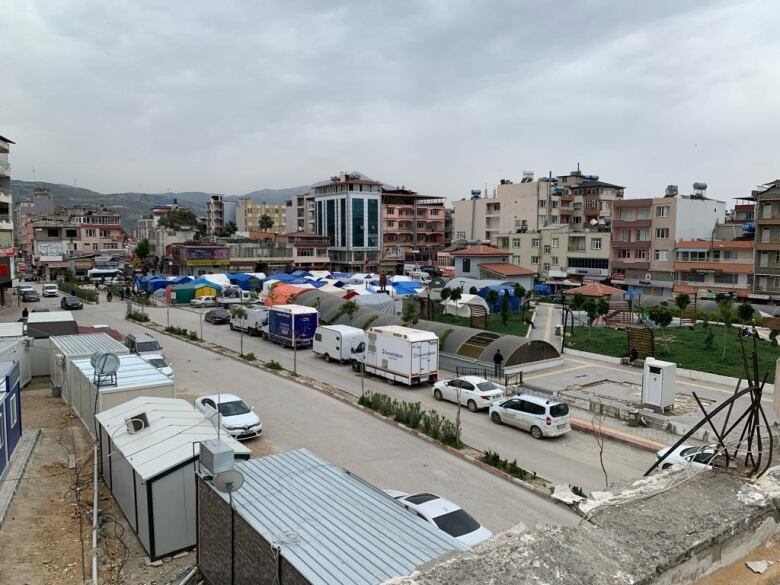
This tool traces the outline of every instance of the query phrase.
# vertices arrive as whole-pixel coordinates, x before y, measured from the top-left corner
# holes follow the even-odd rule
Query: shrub
[[[194,330],[191,330],[187,335],[188,338],[192,341],[198,341],[199,339],[198,333]]]
[[[583,498],[587,498],[587,496],[583,488],[577,485],[572,485],[570,486],[572,493],[573,493],[578,496]]]
[[[459,428],[455,422],[440,415],[435,410],[423,411],[420,402],[409,402],[396,400],[385,394],[374,392],[368,392],[358,398],[358,404],[380,413],[384,416],[391,417],[397,422],[410,428],[418,430],[434,439],[439,440],[455,448],[462,448],[463,444],[460,440]]]
[[[252,352],[248,352],[250,353],[243,354],[239,357],[247,361],[255,361],[256,359],[256,355]]]
[[[125,316],[129,320],[133,320],[139,322],[150,322],[150,317],[146,314],[139,311],[131,311]]]
[[[58,281],[58,288],[68,294],[72,294],[83,300],[90,302],[95,302],[97,298],[97,291],[91,288],[85,288],[77,285],[72,281]]]
[[[274,360],[271,360],[265,363],[265,367],[272,370],[282,370],[283,368],[280,363]]]
[[[479,459],[484,463],[501,470],[514,477],[523,480],[536,477],[536,472],[530,472],[517,465],[516,460],[510,462],[506,459],[501,458],[498,453],[487,449]]]
[[[372,315],[365,320],[361,327],[363,330],[367,330],[371,325],[371,324],[379,318],[379,315]]]

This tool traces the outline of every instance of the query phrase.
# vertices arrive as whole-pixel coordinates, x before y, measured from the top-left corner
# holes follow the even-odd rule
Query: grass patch
[[[265,367],[272,370],[282,370],[283,368],[279,362],[274,360],[270,360],[265,363]]]
[[[725,358],[723,353],[724,335],[724,326],[711,324],[707,328],[700,324],[692,329],[687,328],[669,327],[665,333],[659,328],[654,330],[656,358],[677,363],[681,367],[694,370],[738,378],[743,376],[742,355],[739,337],[739,329],[733,327],[726,329],[726,345]],[[606,328],[593,328],[591,337],[586,326],[576,327],[573,335],[567,331],[565,347],[622,358],[628,354],[627,333],[621,330]],[[776,347],[764,340],[756,341],[760,377],[767,374],[770,381],[774,380],[776,359],[780,358],[780,347]],[[751,363],[752,339],[744,339],[749,364]],[[667,337],[669,349],[668,353],[660,337]],[[706,340],[711,331],[711,343]]]
[[[126,314],[126,319],[144,323],[150,321],[150,317],[146,314],[139,311],[132,311]]]
[[[522,320],[522,313],[511,313],[506,325],[502,324],[500,314],[489,315],[487,331],[503,334],[509,334],[524,337],[528,331],[529,325]],[[437,322],[466,327],[471,327],[471,322],[470,318],[456,316],[445,313],[439,313],[434,315],[432,320]],[[532,317],[533,311],[525,310],[525,316],[528,320]]]
[[[168,333],[186,338],[192,341],[198,341],[199,339],[198,333],[194,330],[188,330],[185,328],[177,326],[168,326],[163,330]]]
[[[255,361],[256,359],[256,355],[252,352],[248,352],[250,353],[242,354],[240,356],[241,358],[247,361]]]

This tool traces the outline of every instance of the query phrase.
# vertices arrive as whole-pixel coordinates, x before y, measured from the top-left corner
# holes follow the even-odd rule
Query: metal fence
[[[456,367],[456,376],[459,378],[465,376],[476,376],[506,387],[514,386],[518,386],[523,383],[523,375],[522,371],[509,374],[500,371],[496,373],[495,369],[480,367]]]

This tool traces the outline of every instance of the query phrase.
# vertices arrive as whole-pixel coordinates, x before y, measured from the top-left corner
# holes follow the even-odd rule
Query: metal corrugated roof
[[[128,461],[143,480],[151,479],[176,466],[191,459],[199,450],[198,442],[217,438],[216,427],[203,415],[184,399],[151,397],[139,397],[95,415],[98,422],[111,437],[115,449]],[[127,433],[125,419],[145,412],[149,422],[148,427],[134,434]],[[222,432],[219,438],[228,444],[236,454],[248,456],[251,450]]]
[[[18,337],[24,335],[24,323],[20,322],[9,322],[7,323],[0,323],[0,337]]]
[[[420,565],[451,551],[465,550],[465,545],[405,509],[394,500],[376,488],[305,449],[291,451],[237,463],[236,468],[243,473],[245,480],[243,487],[233,494],[234,508],[250,526],[273,545],[280,547],[280,553],[311,585],[375,585],[394,577],[409,575]],[[226,502],[227,494],[219,494]]]
[[[135,388],[150,387],[166,385],[174,385],[172,380],[135,354],[118,355],[120,366],[117,372],[117,385],[102,384],[99,392],[103,393],[120,391]],[[71,362],[90,380],[94,379],[94,371],[89,358],[71,358]]]
[[[75,320],[71,312],[69,311],[53,311],[33,313],[31,312],[28,317],[27,324],[41,323],[62,322]]]
[[[125,346],[105,333],[97,333],[93,334],[87,334],[56,336],[50,338],[52,345],[61,353],[66,357],[77,356],[90,356],[97,352],[107,352],[119,354],[126,354],[130,352]]]

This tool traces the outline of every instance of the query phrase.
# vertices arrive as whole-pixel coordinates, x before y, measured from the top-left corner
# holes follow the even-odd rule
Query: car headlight
[[[226,424],[223,424],[223,428],[230,431],[237,430],[241,429],[243,427],[238,427]]]

